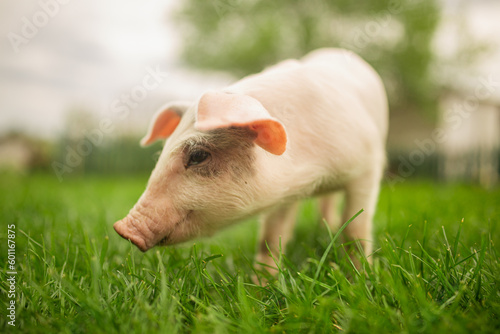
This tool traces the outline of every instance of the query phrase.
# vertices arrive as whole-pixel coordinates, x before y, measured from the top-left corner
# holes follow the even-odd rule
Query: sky
[[[145,128],[152,114],[163,104],[173,99],[194,100],[204,91],[225,86],[234,80],[231,76],[220,73],[202,73],[182,66],[180,49],[182,44],[178,29],[171,16],[180,2],[176,0],[125,1],[109,0],[51,0],[27,1],[5,0],[0,3],[0,98],[0,136],[13,129],[22,130],[36,137],[55,138],[64,131],[69,110],[87,110],[100,119],[112,114],[112,106],[117,100],[123,102],[128,94],[145,92],[139,88],[145,80],[152,84],[151,71],[160,71],[163,75],[156,88],[146,90],[144,99],[135,105],[125,121],[132,129]],[[456,5],[466,1],[444,1],[447,5],[442,27],[436,38],[436,49],[446,57],[447,50],[453,49],[460,36],[455,19],[460,11],[468,13],[466,23],[477,38],[497,42],[495,57],[482,63],[482,73],[494,73],[499,79],[500,40],[499,2],[482,0],[480,5],[469,7]]]
[[[113,101],[125,94],[130,94],[134,87],[141,84],[150,69],[169,74],[158,87],[151,91],[147,91],[147,96],[127,119],[129,123],[147,123],[151,114],[160,106],[171,99],[195,99],[205,88],[222,86],[233,79],[223,75],[200,75],[179,65],[181,43],[173,20],[169,17],[178,1],[167,1],[67,0],[65,5],[55,0],[25,1],[7,0],[0,3],[0,36],[4,36],[0,41],[0,135],[11,129],[18,129],[40,137],[54,137],[63,132],[68,110],[87,110],[103,118],[109,112]],[[140,117],[144,112],[149,117]]]

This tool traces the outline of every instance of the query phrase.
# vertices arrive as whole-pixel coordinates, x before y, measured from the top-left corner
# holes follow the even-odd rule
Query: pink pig
[[[372,221],[385,162],[385,146],[388,124],[388,110],[386,96],[382,82],[374,70],[358,56],[344,49],[319,49],[298,60],[287,60],[254,75],[249,76],[220,91],[207,92],[196,102],[172,102],[163,107],[154,117],[148,133],[141,142],[143,146],[168,137],[145,191],[126,217],[113,225],[117,233],[133,242],[140,250],[145,251],[157,245],[170,245],[212,234],[217,230],[258,213],[264,216],[257,262],[275,267],[266,245],[276,254],[281,239],[283,247],[291,235],[299,201],[305,197],[320,196],[320,205],[323,217],[335,228],[335,199],[337,191],[345,192],[345,206],[342,220],[346,221],[360,210],[365,209],[344,231],[347,240],[359,240],[368,256],[371,252]]]

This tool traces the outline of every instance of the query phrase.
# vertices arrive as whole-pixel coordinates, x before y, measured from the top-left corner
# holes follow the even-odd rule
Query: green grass
[[[343,254],[341,242],[330,242],[335,235],[330,235],[320,221],[315,201],[306,201],[299,216],[294,238],[287,248],[278,277],[273,279],[255,270],[253,264],[257,238],[257,225],[255,221],[246,222],[222,232],[212,239],[199,240],[176,247],[154,249],[144,254],[114,232],[111,225],[126,214],[143,190],[147,177],[102,177],[70,178],[61,183],[52,175],[21,176],[2,174],[0,178],[1,228],[0,257],[3,269],[1,276],[1,332],[68,333],[232,333],[236,332],[309,333],[447,333],[498,332],[500,328],[500,287],[499,246],[500,189],[489,191],[473,186],[407,182],[393,189],[383,187],[375,220],[375,252],[371,268],[364,263],[365,274],[357,272]],[[16,328],[7,325],[6,312],[7,224],[16,224],[17,285],[16,296]],[[256,274],[271,281],[264,287],[254,285],[251,278]]]

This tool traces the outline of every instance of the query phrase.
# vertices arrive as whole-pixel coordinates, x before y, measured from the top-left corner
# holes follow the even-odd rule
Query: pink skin
[[[275,256],[280,244],[284,246],[291,234],[298,200],[306,197],[322,195],[321,212],[333,227],[337,222],[334,194],[339,191],[345,193],[345,204],[341,223],[347,220],[360,210],[365,209],[344,231],[347,240],[359,239],[367,256],[371,253],[371,227],[385,160],[385,142],[388,125],[387,101],[381,80],[371,67],[358,57],[348,51],[335,49],[322,49],[311,53],[299,61],[286,61],[255,75],[247,77],[219,92],[207,92],[196,102],[173,102],[164,107],[155,115],[148,133],[141,142],[145,146],[157,140],[167,139],[159,160],[153,171],[146,190],[127,216],[114,224],[116,232],[145,251],[157,245],[169,245],[212,234],[222,228],[257,213],[262,213],[262,228],[258,259],[263,265],[276,266],[267,251],[267,244]]]
[[[127,216],[114,224],[114,228],[117,233],[123,237],[130,240],[143,252],[155,246],[163,239],[167,240],[172,238],[175,231],[175,227],[181,223],[186,217],[179,214],[174,210],[172,205],[169,204],[168,197],[164,196],[158,191],[154,183],[153,186],[149,186],[141,197],[136,205],[132,208]],[[169,179],[175,179],[176,172],[172,172]]]
[[[246,205],[234,204],[252,201],[252,192],[256,189],[247,182],[243,174],[250,174],[248,168],[237,167],[245,160],[249,160],[250,152],[253,148],[252,141],[256,138],[250,129],[231,134],[229,130],[222,130],[230,148],[226,149],[218,148],[224,140],[218,140],[219,143],[212,148],[212,154],[209,160],[195,166],[187,167],[189,155],[183,143],[189,143],[191,138],[198,138],[199,134],[190,125],[185,132],[181,129],[177,132],[181,145],[173,139],[164,148],[156,167],[153,171],[145,191],[137,203],[125,218],[115,223],[114,228],[119,235],[132,241],[140,250],[145,251],[157,245],[170,245],[186,241],[199,236],[212,234],[216,230],[250,214]],[[189,114],[183,119],[189,124]],[[247,188],[243,193],[245,198],[241,199],[242,189]],[[212,168],[217,175],[210,175]],[[239,174],[230,171],[233,167]],[[226,187],[220,188],[223,183]],[[217,135],[211,137],[218,138]]]
[[[190,234],[186,228],[187,223],[192,217],[192,210],[186,209],[179,210],[172,203],[174,196],[168,195],[174,193],[173,189],[178,189],[182,188],[179,184],[182,180],[185,169],[181,160],[177,157],[169,161],[167,166],[160,164],[156,167],[152,174],[146,190],[137,203],[125,218],[115,223],[114,228],[117,233],[126,239],[130,240],[143,252],[157,245],[163,245],[179,243],[190,239],[196,236],[193,230]]]
[[[164,214],[150,214],[157,211],[150,208],[146,199],[141,203],[136,204],[127,216],[114,224],[115,231],[124,238],[129,240],[144,252],[157,245],[169,245],[189,240],[191,236],[187,234],[179,235],[177,228],[182,225],[185,221],[189,219],[189,212],[183,217],[178,215],[172,214],[172,211],[164,210]],[[168,219],[163,219],[163,217],[168,217]]]
[[[153,229],[152,226],[158,226],[149,216],[140,213],[139,205],[136,205],[126,217],[114,224],[114,228],[117,233],[126,239],[128,239],[142,251],[144,252],[154,246],[159,240],[156,236],[160,236],[164,234],[163,229]]]

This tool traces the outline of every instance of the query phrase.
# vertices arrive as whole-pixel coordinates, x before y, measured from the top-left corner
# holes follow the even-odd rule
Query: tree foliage
[[[346,0],[298,0],[294,1],[278,0],[216,0],[212,1],[196,0],[186,0],[177,16],[184,42],[184,60],[187,64],[202,68],[225,70],[239,76],[259,71],[267,66],[283,59],[300,57],[309,51],[321,47],[343,47],[358,53],[376,68],[382,76],[388,90],[392,111],[415,109],[426,111],[431,114],[436,110],[436,89],[429,69],[434,59],[431,47],[431,42],[439,20],[439,10],[436,0],[376,0],[361,2]]]

